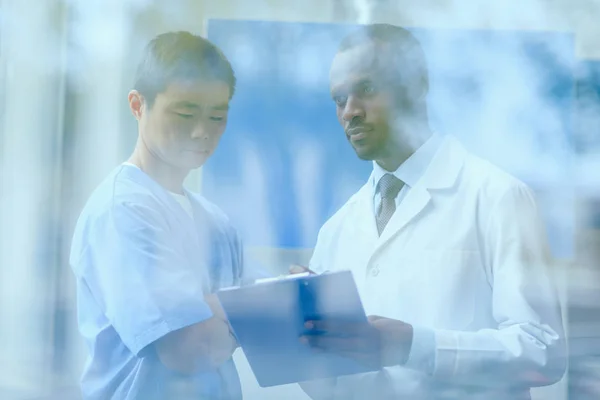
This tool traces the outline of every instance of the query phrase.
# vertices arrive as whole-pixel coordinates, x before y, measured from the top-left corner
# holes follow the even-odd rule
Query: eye
[[[195,116],[192,114],[176,113],[175,114],[179,117],[185,119],[191,119]]]
[[[219,122],[224,120],[226,118],[222,116],[212,116],[209,118],[213,121]]]
[[[375,92],[375,89],[373,85],[368,84],[363,86],[362,91],[365,94],[371,94]]]
[[[333,99],[337,106],[344,106],[347,101],[347,97],[345,96],[334,96]]]

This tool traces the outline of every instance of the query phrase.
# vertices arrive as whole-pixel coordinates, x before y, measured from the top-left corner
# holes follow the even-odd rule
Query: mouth
[[[208,155],[212,152],[209,150],[187,150],[190,152],[196,155]]]
[[[357,128],[352,128],[347,130],[346,132],[348,139],[352,142],[356,142],[361,141],[367,138],[369,134],[370,130],[370,129],[363,127],[355,127]]]

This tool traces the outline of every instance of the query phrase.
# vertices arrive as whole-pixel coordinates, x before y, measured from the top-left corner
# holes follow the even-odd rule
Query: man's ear
[[[128,100],[131,112],[138,121],[140,120],[143,114],[145,101],[142,95],[136,90],[131,90],[128,95]]]

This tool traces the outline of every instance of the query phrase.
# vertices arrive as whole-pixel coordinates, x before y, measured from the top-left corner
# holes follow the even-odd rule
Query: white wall
[[[31,383],[46,384],[49,355],[52,349],[47,338],[51,338],[52,318],[46,307],[54,296],[53,282],[45,279],[56,269],[58,236],[51,228],[58,216],[59,205],[55,189],[59,181],[61,163],[62,101],[64,89],[65,52],[63,27],[64,7],[54,2],[38,2],[33,8],[26,1],[6,1],[2,2],[1,48],[0,91],[3,97],[0,124],[0,322],[0,388],[10,386],[31,390]]]
[[[544,30],[574,32],[578,57],[600,59],[600,2],[593,0],[508,0],[500,2],[481,0],[422,0],[381,0],[372,2],[355,0],[309,0],[294,2],[283,0],[147,0],[69,1],[70,13],[65,15],[61,0],[24,1],[20,0],[2,0],[3,17],[8,9],[20,18],[9,28],[3,23],[1,61],[3,104],[0,138],[0,301],[0,320],[4,321],[0,334],[0,385],[11,384],[26,387],[51,385],[46,379],[48,343],[39,337],[50,334],[49,320],[37,317],[48,312],[46,295],[54,294],[31,251],[35,246],[35,233],[42,232],[44,216],[40,212],[45,194],[53,192],[55,172],[47,170],[43,162],[56,148],[40,147],[40,136],[48,143],[60,142],[62,81],[55,71],[63,72],[67,61],[74,78],[71,102],[74,155],[72,162],[76,165],[68,202],[69,210],[78,210],[99,180],[126,155],[135,139],[135,123],[128,115],[126,99],[141,48],[153,35],[170,30],[187,30],[204,34],[206,19],[213,18],[321,22],[388,22],[406,26],[465,28]],[[74,285],[66,268],[61,276],[66,282],[60,295],[64,304],[71,305],[70,342],[77,350],[72,355],[72,369],[58,380],[73,383],[79,378],[83,353],[76,327],[74,303]],[[260,390],[242,357],[240,367],[247,398],[303,398],[296,386]],[[306,259],[310,249],[297,254],[267,249],[254,249],[255,255],[275,266],[297,257]],[[71,213],[65,222],[65,235],[70,234],[76,214]],[[62,34],[67,27],[70,34],[68,61],[63,58],[67,44]],[[200,173],[190,179],[191,186],[200,187]],[[553,395],[560,397],[561,390],[551,389]],[[31,56],[43,61],[31,64]],[[24,354],[29,363],[19,363]],[[539,398],[550,399],[551,394],[546,393]],[[55,66],[50,75],[48,65]]]

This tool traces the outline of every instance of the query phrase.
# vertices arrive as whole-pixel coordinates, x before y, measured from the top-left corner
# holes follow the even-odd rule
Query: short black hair
[[[406,29],[401,27],[389,24],[371,24],[364,25],[353,31],[344,38],[339,45],[338,52],[348,50],[358,46],[369,44],[373,44],[379,47],[378,52],[381,56],[380,58],[386,60],[386,68],[394,75],[398,74],[395,78],[413,79],[418,77],[424,80],[428,83],[428,69],[425,55],[420,43],[414,35]]]
[[[184,80],[217,80],[228,84],[230,88],[230,100],[235,91],[236,78],[231,64],[219,48],[208,40],[184,31],[162,33],[149,42],[145,48],[142,59],[137,68],[134,87],[147,101],[148,107],[152,106],[157,95],[165,90],[172,83]]]

